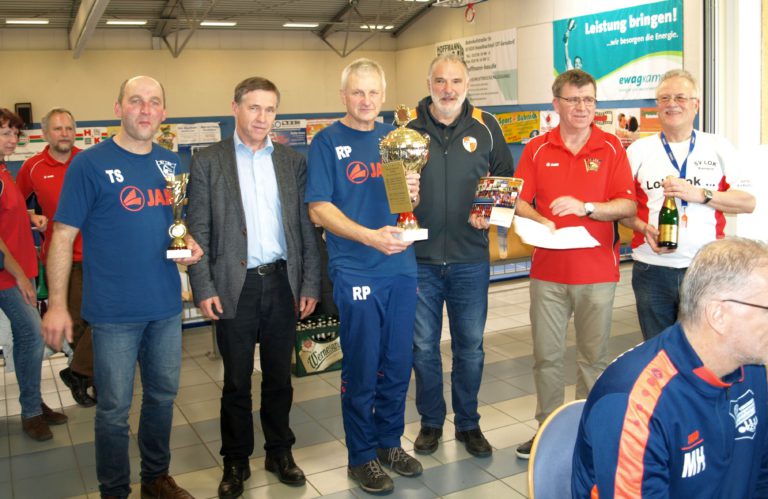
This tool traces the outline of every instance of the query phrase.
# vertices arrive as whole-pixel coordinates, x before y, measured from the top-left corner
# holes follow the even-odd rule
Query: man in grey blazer
[[[224,362],[224,385],[221,403],[221,429],[224,472],[218,491],[220,498],[238,497],[243,491],[243,482],[250,477],[249,458],[254,449],[251,388],[255,343],[259,343],[262,373],[260,418],[265,437],[266,469],[277,474],[281,482],[291,485],[303,485],[306,477],[294,461],[290,450],[296,439],[289,426],[289,415],[292,399],[290,369],[297,317],[303,318],[313,313],[320,290],[320,260],[314,228],[308,217],[303,198],[306,174],[306,161],[300,154],[270,140],[269,133],[274,122],[280,97],[277,87],[267,79],[252,76],[236,86],[232,106],[236,124],[235,135],[193,155],[189,187],[188,226],[206,255],[202,261],[188,270],[195,300],[205,316],[216,321],[217,342]]]

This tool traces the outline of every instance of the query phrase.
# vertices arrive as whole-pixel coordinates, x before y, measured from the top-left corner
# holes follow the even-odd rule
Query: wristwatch
[[[595,211],[595,207],[593,203],[589,202],[585,202],[584,205],[585,213],[586,211],[585,216],[588,217]]]
[[[703,189],[704,195],[704,200],[702,204],[706,204],[710,202],[713,198],[713,193],[711,190],[707,189]]]

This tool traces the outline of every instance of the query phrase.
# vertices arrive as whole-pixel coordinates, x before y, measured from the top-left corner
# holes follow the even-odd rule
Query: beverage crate
[[[339,319],[335,316],[321,315],[311,317],[297,323],[295,352],[293,370],[293,374],[299,377],[341,369],[342,354],[339,335]]]

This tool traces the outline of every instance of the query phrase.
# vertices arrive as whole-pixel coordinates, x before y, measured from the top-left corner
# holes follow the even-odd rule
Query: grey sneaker
[[[359,483],[361,489],[369,493],[376,494],[386,494],[390,492],[394,489],[394,484],[391,478],[383,471],[378,460],[375,459],[361,465],[348,467],[348,477]]]
[[[535,435],[530,440],[524,443],[519,445],[516,450],[516,454],[518,458],[525,459],[529,459],[533,444],[534,443]]]
[[[384,449],[380,448],[377,451],[379,462],[402,476],[411,477],[416,476],[421,474],[423,470],[421,463],[419,461],[408,454],[400,447]]]

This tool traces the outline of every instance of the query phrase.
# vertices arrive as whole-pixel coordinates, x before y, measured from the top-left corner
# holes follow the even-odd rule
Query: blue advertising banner
[[[667,0],[634,7],[555,21],[553,25],[554,68],[556,75],[572,68],[584,69],[597,79],[597,99],[602,100],[617,100],[655,98],[654,92],[662,75],[669,70],[683,67],[683,0]]]

